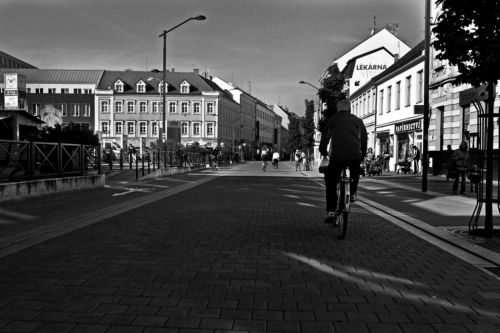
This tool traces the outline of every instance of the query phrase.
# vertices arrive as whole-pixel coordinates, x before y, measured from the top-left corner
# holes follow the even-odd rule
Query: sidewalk
[[[260,164],[250,162],[217,171],[211,170],[184,176],[183,180],[196,179],[188,189],[167,195],[160,189],[156,197],[141,196],[146,202],[124,214],[105,217],[85,227],[0,258],[0,332],[173,332],[177,333],[344,332],[498,332],[500,328],[500,279],[397,226],[360,203],[353,206],[346,240],[338,241],[333,226],[323,224],[324,190],[319,184],[283,163],[278,170],[260,171]]]

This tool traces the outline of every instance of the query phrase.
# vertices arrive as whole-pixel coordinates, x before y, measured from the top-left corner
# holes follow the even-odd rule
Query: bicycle
[[[350,186],[351,180],[349,171],[347,167],[343,167],[340,180],[337,185],[337,208],[335,214],[335,223],[338,229],[338,239],[344,239],[346,234],[348,220],[350,208]]]

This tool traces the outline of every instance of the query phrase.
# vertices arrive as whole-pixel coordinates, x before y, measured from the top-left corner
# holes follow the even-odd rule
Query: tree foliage
[[[441,5],[441,9],[436,26],[432,30],[436,38],[433,43],[434,48],[440,52],[436,57],[441,60],[446,59],[451,65],[456,66],[459,72],[456,83],[469,83],[477,87],[484,83],[493,83],[500,79],[500,40],[500,0],[437,0],[436,4]]]
[[[91,130],[87,128],[82,127],[77,124],[71,123],[64,127],[57,123],[54,127],[45,127],[39,134],[39,140],[46,142],[57,142],[78,144],[91,145],[95,146],[99,145],[99,139],[97,135]]]
[[[292,151],[296,149],[301,148],[302,141],[301,128],[301,118],[294,114],[290,114],[289,119],[290,120],[289,125],[289,133],[288,144],[290,148]]]
[[[305,113],[305,117],[301,118],[301,126],[303,130],[303,134],[301,138],[301,145],[303,150],[309,149],[309,151],[313,151],[314,147],[314,135],[315,129],[314,118],[315,106],[313,100],[305,100],[305,106],[306,108]]]
[[[321,82],[321,87],[318,91],[318,95],[322,102],[326,104],[326,108],[324,110],[321,118],[318,123],[318,128],[321,133],[325,132],[324,131],[324,125],[329,118],[334,115],[337,111],[336,105],[339,100],[346,98],[345,94],[343,91],[345,83],[345,77],[339,69],[337,64],[333,64],[327,69],[327,73]]]

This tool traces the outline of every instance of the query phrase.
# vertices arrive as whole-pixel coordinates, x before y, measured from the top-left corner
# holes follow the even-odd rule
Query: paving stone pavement
[[[248,332],[500,332],[500,280],[384,220],[358,205],[354,204],[346,240],[338,241],[333,226],[323,224],[324,190],[310,179],[290,173],[269,170],[264,177],[256,173],[252,177],[232,172],[191,189],[53,239],[0,259],[0,332]]]

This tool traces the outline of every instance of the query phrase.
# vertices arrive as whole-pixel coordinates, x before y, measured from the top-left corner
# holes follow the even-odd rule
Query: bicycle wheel
[[[340,213],[337,217],[338,239],[344,239],[346,235],[348,220],[349,213],[344,211],[345,212],[340,212]]]

